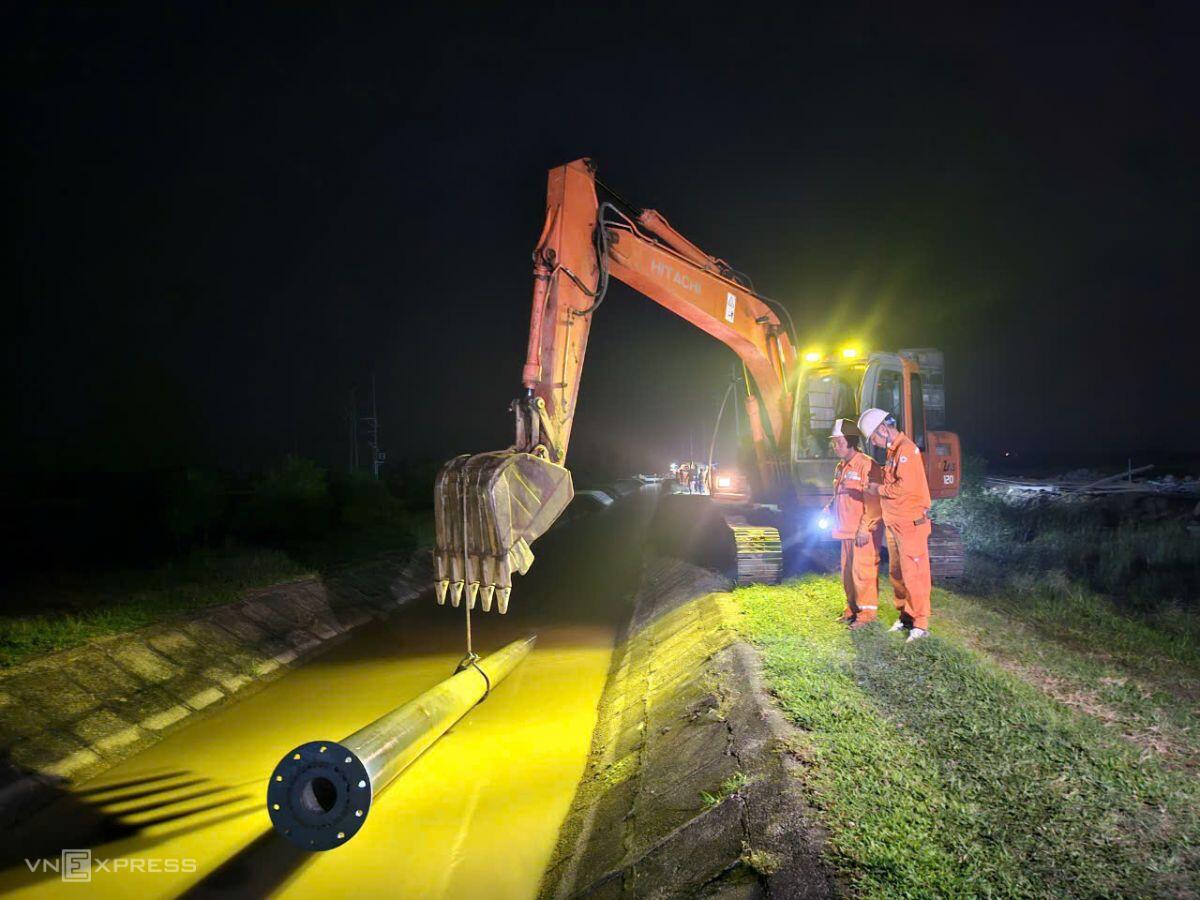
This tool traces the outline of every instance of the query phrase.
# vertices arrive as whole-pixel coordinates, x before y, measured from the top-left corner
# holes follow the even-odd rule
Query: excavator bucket
[[[510,450],[455,457],[442,467],[435,484],[436,545],[435,550],[435,585],[437,602],[444,605],[448,595],[453,606],[458,607],[465,593],[469,610],[480,600],[484,612],[490,611],[494,599],[500,614],[507,612],[513,572],[524,574],[535,559],[529,545],[547,530],[565,509],[574,495],[570,471],[534,455]]]

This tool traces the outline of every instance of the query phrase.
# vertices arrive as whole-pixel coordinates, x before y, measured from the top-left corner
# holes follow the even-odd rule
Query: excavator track
[[[964,547],[960,532],[952,526],[939,523],[933,523],[929,543],[931,575],[933,582],[937,584],[954,583],[964,576],[965,562]]]
[[[736,544],[737,580],[739,585],[762,584],[777,584],[781,579],[783,567],[783,554],[782,543],[778,530],[774,527],[730,524]]]

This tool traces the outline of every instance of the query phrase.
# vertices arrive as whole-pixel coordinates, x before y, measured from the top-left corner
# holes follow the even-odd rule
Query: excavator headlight
[[[805,362],[812,363],[819,362],[823,356],[819,351],[811,350],[806,352],[803,357]]]
[[[847,347],[842,349],[841,354],[844,359],[853,359],[858,357],[860,350],[855,347]]]

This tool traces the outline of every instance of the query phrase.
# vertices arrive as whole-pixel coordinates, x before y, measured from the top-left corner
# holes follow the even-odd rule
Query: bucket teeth
[[[435,590],[437,603],[441,606],[445,604],[449,583],[449,579],[443,579],[435,582]]]
[[[480,593],[482,610],[486,613],[491,611],[492,603],[496,588],[494,584],[490,583],[481,587]]]
[[[468,603],[468,610],[474,610],[478,594],[480,589],[480,585],[478,581],[471,581],[467,587]]]
[[[482,568],[483,572],[481,580],[482,584],[495,586],[500,580],[500,558],[493,556],[486,556],[482,562]]]
[[[506,614],[511,593],[511,587],[501,587],[496,591],[497,607],[500,614]]]
[[[454,608],[458,608],[461,600],[464,584],[462,580],[457,580],[451,583],[451,603]]]

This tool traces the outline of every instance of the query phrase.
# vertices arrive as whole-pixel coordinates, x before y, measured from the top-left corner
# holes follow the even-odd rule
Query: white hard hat
[[[835,420],[833,428],[831,432],[831,437],[850,437],[859,436],[859,431],[852,421],[843,418],[839,418]]]
[[[890,413],[878,408],[869,408],[862,412],[858,420],[858,429],[861,434],[869,439],[870,437],[885,419],[889,417]]]

